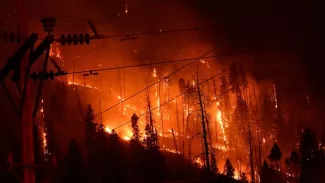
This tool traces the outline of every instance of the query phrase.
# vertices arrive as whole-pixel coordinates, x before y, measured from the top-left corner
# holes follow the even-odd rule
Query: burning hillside
[[[228,156],[235,163],[238,178],[240,173],[249,171],[250,160],[248,148],[251,147],[255,151],[253,155],[255,161],[267,158],[265,153],[269,150],[272,144],[277,141],[276,134],[276,127],[271,124],[266,127],[260,119],[261,110],[258,101],[266,94],[261,85],[257,83],[247,75],[241,65],[234,63],[228,68],[213,69],[217,64],[217,59],[193,59],[189,65],[182,70],[174,69],[168,71],[166,67],[155,67],[149,72],[147,68],[142,69],[146,84],[140,91],[130,95],[126,95],[134,90],[129,80],[134,72],[118,70],[118,80],[111,81],[110,87],[105,87],[102,82],[101,72],[97,76],[72,74],[68,76],[64,82],[76,92],[82,102],[86,97],[95,110],[96,124],[103,124],[107,133],[112,133],[113,129],[124,141],[129,141],[133,136],[130,118],[134,114],[139,117],[139,125],[142,140],[146,138],[145,129],[150,117],[153,121],[154,130],[158,137],[158,143],[161,149],[173,153],[182,154],[188,158],[204,166],[206,157],[201,153],[206,149],[202,146],[203,142],[202,119],[206,128],[206,138],[208,142],[208,150],[212,155],[208,157],[210,165],[215,157],[219,169],[222,169],[223,164]],[[270,83],[268,87],[271,91],[268,99],[271,105],[269,109],[274,110],[278,109],[276,86]],[[92,93],[86,92],[84,96],[79,96],[83,90],[92,90]],[[198,97],[198,90],[202,96],[201,101]],[[57,56],[53,50],[53,56],[62,59]],[[258,154],[258,147],[260,151],[264,154]],[[259,169],[256,161],[255,168]],[[200,102],[204,105],[200,108]],[[61,53],[58,49],[56,53]]]

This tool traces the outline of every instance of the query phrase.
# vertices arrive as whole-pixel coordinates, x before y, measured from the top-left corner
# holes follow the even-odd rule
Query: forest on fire
[[[74,93],[75,87],[71,88],[64,83],[48,84],[52,95],[45,97],[38,115],[38,123],[34,129],[35,156],[36,164],[47,166],[36,168],[37,181],[68,182],[158,182],[181,181],[214,182],[300,182],[319,182],[325,169],[325,161],[324,148],[319,138],[312,128],[308,127],[308,123],[293,122],[290,116],[286,120],[282,110],[282,105],[277,99],[276,93],[272,89],[271,95],[266,94],[254,102],[247,100],[249,95],[247,91],[250,82],[240,64],[234,63],[230,66],[228,71],[219,75],[218,93],[212,97],[206,97],[216,92],[206,87],[199,88],[199,84],[186,83],[183,79],[179,80],[179,90],[187,91],[184,98],[189,98],[185,103],[196,103],[200,101],[195,91],[201,91],[205,98],[211,98],[203,101],[205,107],[202,112],[209,113],[209,106],[217,106],[220,110],[216,113],[216,117],[220,116],[223,120],[228,122],[229,127],[215,127],[211,119],[205,118],[207,128],[211,130],[207,136],[213,136],[213,130],[217,130],[218,139],[214,142],[210,140],[208,144],[217,143],[208,147],[209,155],[208,160],[204,154],[205,148],[199,156],[193,157],[178,142],[184,142],[181,136],[175,135],[179,129],[175,129],[172,146],[176,147],[165,146],[168,142],[168,137],[163,137],[159,134],[156,126],[158,125],[154,118],[153,111],[150,107],[151,100],[149,94],[146,92],[146,100],[145,124],[144,129],[140,129],[137,113],[130,116],[130,126],[132,133],[130,139],[124,137],[95,118],[95,113],[92,105],[84,105],[81,117],[79,108],[71,107],[60,110],[69,112],[64,114],[57,108],[61,106],[54,96],[61,95],[64,101],[70,97],[63,93]],[[3,154],[2,176],[6,182],[17,182],[17,175],[7,169],[11,163],[19,161],[19,146],[6,147],[9,154]],[[65,123],[61,124],[64,128],[58,128],[57,120],[64,122],[66,117],[73,113],[77,114],[72,119],[79,121],[70,130]],[[48,112],[50,106],[44,105],[44,101],[49,101],[56,111]],[[304,108],[307,112],[310,108],[308,98],[303,103]],[[60,133],[73,133],[79,135],[60,135]],[[196,138],[201,144],[204,136]],[[64,140],[69,146],[64,147]],[[211,169],[206,169],[208,163]],[[194,127],[201,129],[201,125]],[[197,121],[202,122],[199,117]],[[235,105],[231,106],[234,100]],[[270,86],[274,89],[274,85]]]
[[[29,0],[25,6],[19,6],[26,0],[1,0],[0,5],[0,73],[1,77],[0,96],[0,182],[8,183],[29,182],[36,174],[37,183],[104,183],[113,182],[170,183],[175,182],[250,183],[321,183],[325,181],[325,94],[325,66],[323,61],[323,44],[320,40],[323,10],[317,1],[262,1],[258,0],[244,1],[188,0],[184,1],[152,0],[77,0],[73,1],[59,0],[52,1]],[[34,58],[35,63],[28,66],[26,76],[30,89],[29,102],[33,104],[33,109],[24,106],[24,88],[18,86],[17,74],[21,69],[15,61],[23,60],[24,54],[17,50],[26,38],[20,30],[23,26],[26,33],[39,36],[30,47],[31,53],[50,38],[45,52]],[[24,111],[33,110],[30,126],[24,126]],[[34,147],[29,149],[27,143]]]

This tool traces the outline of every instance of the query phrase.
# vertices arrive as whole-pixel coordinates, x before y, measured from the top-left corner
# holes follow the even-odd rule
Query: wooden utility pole
[[[21,101],[21,110],[22,108],[21,114],[22,134],[21,139],[22,137],[22,162],[24,166],[23,173],[23,179],[24,183],[35,183],[34,155],[33,129],[32,116],[32,104],[30,96],[29,73],[29,54],[27,53],[24,57],[21,63],[20,68],[20,81],[19,85],[22,92]],[[23,39],[26,39],[28,36],[28,32],[27,19],[28,15],[27,11],[28,7],[28,3],[27,0],[16,0],[17,7],[18,19],[17,23],[18,31]]]

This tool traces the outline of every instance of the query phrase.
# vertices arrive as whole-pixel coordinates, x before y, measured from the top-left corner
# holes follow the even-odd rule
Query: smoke
[[[100,0],[95,1],[85,0],[77,0],[65,1],[61,0],[51,1],[29,0],[29,19],[30,31],[42,32],[42,28],[38,18],[47,15],[57,16],[57,25],[55,29],[56,37],[63,33],[78,33],[91,32],[85,20],[71,17],[81,17],[91,20],[102,34],[108,35],[123,34],[195,27],[201,27],[199,31],[166,35],[162,38],[158,36],[148,36],[140,37],[134,41],[121,41],[117,39],[94,41],[89,46],[67,47],[63,49],[66,62],[65,66],[67,70],[85,70],[100,67],[112,67],[120,65],[194,57],[199,56],[214,46],[218,49],[217,53],[220,57],[215,64],[215,69],[220,71],[220,66],[229,66],[232,61],[240,61],[251,76],[258,80],[276,82],[279,86],[280,93],[295,93],[298,98],[319,90],[316,83],[310,82],[323,75],[314,74],[313,69],[318,68],[315,62],[319,57],[319,48],[315,43],[318,33],[316,29],[320,23],[320,12],[317,3],[310,2],[306,3],[291,0],[287,1],[272,1],[268,2],[255,0],[243,1],[221,1],[207,0],[203,1],[189,0],[183,1],[153,0],[114,0],[110,1]],[[6,0],[1,2],[2,27],[10,30],[15,29],[16,19],[16,6],[15,1]],[[131,93],[140,89],[148,83],[145,77],[138,73],[150,73],[152,68],[130,70],[124,71],[128,73],[127,78],[131,83]],[[101,78],[108,78],[115,81],[120,79],[119,72],[113,72],[101,73]],[[178,65],[161,67],[160,70],[169,71]],[[87,79],[87,82],[99,82],[94,79]]]

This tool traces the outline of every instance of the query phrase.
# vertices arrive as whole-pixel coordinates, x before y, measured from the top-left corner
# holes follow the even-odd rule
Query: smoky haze
[[[29,0],[29,19],[30,31],[42,32],[42,28],[38,18],[45,15],[50,15],[58,17],[55,33],[58,37],[62,33],[77,33],[90,31],[87,23],[83,20],[69,17],[82,17],[92,20],[102,34],[109,35],[154,31],[161,29],[172,29],[200,27],[200,31],[167,35],[162,39],[158,36],[143,37],[133,42],[122,42],[117,39],[109,40],[95,41],[89,46],[65,48],[66,70],[84,70],[100,66],[107,67],[138,63],[193,57],[202,54],[213,46],[217,47],[220,58],[217,65],[227,66],[233,61],[243,62],[246,69],[256,80],[265,80],[276,82],[281,93],[286,100],[292,100],[309,95],[319,96],[325,88],[319,87],[317,80],[323,78],[324,64],[318,62],[321,58],[319,41],[321,17],[319,1],[263,1],[252,0],[248,1],[218,1],[208,0],[204,1],[190,0],[182,1],[160,0],[144,0],[122,1],[118,0],[106,1],[75,0],[67,1],[60,0],[52,1]],[[1,29],[14,30],[16,26],[16,8],[15,1],[3,0],[1,4]],[[9,50],[0,54],[7,56]],[[103,77],[107,77],[104,73]]]

